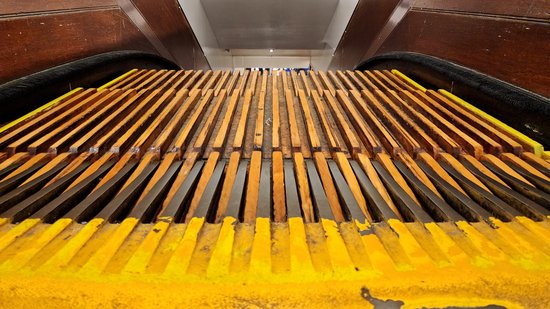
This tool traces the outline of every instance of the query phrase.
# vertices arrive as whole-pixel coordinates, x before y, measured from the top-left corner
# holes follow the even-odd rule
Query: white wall
[[[252,67],[265,68],[308,68],[310,65],[310,56],[243,56],[233,56],[233,67],[238,68],[248,68]]]
[[[312,69],[319,70],[327,70],[333,55],[354,11],[356,6],[357,6],[358,0],[340,0],[337,6],[334,14],[325,34],[324,39],[326,46],[325,50],[320,50],[312,51],[311,63]]]
[[[220,49],[217,41],[208,19],[206,15],[200,0],[178,0],[181,7],[207,59],[212,69],[232,69],[232,61],[230,53],[229,53],[224,50]]]
[[[200,0],[178,0],[181,7],[212,69],[227,69],[252,67],[281,68],[304,68],[311,67],[320,70],[326,70],[351,17],[359,0],[339,0],[330,22],[323,37],[323,45],[326,49],[306,50],[276,50],[272,53],[265,49],[243,50],[234,50],[228,51],[221,49],[205,10]],[[252,37],[246,39],[253,40],[256,38]]]

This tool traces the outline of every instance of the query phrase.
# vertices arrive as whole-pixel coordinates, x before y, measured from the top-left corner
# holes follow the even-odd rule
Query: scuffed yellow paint
[[[4,250],[8,246],[13,242],[39,223],[42,221],[34,218],[32,219],[27,219],[21,222],[11,229],[5,234],[0,237],[0,251]]]
[[[523,221],[545,234],[547,227],[544,223],[518,219],[517,226],[495,221],[498,230],[479,223],[456,222],[457,229],[441,223],[403,223],[396,220],[390,223],[339,223],[325,219],[318,223],[304,223],[301,218],[290,218],[288,223],[272,223],[266,218],[247,225],[237,222],[235,218],[225,218],[221,224],[206,223],[203,219],[195,218],[185,225],[164,220],[147,229],[139,228],[137,219],[128,219],[119,224],[104,223],[102,219],[94,219],[66,240],[65,244],[38,271],[19,267],[42,248],[71,224],[77,224],[66,218],[51,225],[27,221],[3,231],[2,240],[7,235],[17,235],[37,242],[15,256],[24,257],[19,265],[3,263],[0,269],[0,302],[3,306],[16,307],[39,303],[43,307],[66,306],[99,306],[106,303],[135,307],[168,306],[207,306],[240,307],[249,305],[287,307],[368,307],[377,302],[391,300],[403,303],[403,308],[501,305],[509,307],[547,308],[550,302],[542,297],[550,287],[550,263],[528,237],[520,235],[508,238],[513,233],[529,233],[534,230],[518,225]],[[92,256],[80,267],[59,267],[68,264],[92,237],[109,241],[94,241]],[[122,270],[113,273],[104,271],[112,258],[122,247],[133,253]],[[357,270],[350,246],[358,241],[365,249],[367,262],[372,268]],[[499,247],[502,241],[514,241],[514,250],[524,249],[539,253],[521,252],[521,258],[531,264],[518,263]],[[241,263],[237,273],[229,271],[234,250],[250,250],[250,263]],[[146,266],[159,254],[164,255],[173,250],[166,269],[148,273]],[[427,253],[437,247],[452,263],[445,265],[435,264],[436,256]],[[317,267],[313,259],[327,259],[329,268]],[[149,232],[137,243],[135,231],[141,230]],[[196,257],[202,271],[190,271],[195,260],[191,257]],[[242,230],[247,236],[237,241],[235,227]],[[474,249],[459,245],[465,239],[470,241]],[[290,270],[283,267],[285,253],[289,260]],[[486,263],[475,262],[476,255],[481,255]],[[43,234],[26,233],[34,227]],[[460,237],[451,237],[450,233],[459,233]],[[245,246],[244,240],[250,241],[251,246]],[[484,225],[491,233],[479,227]],[[289,235],[287,246],[284,236]]]

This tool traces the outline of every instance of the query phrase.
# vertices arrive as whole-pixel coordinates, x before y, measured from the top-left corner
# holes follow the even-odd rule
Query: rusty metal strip
[[[322,219],[326,219],[335,220],[326,195],[319,175],[316,169],[314,161],[311,159],[305,159],[308,177],[311,188],[313,203],[314,207],[314,211],[318,220]]]
[[[125,165],[117,174],[106,183],[94,191],[62,217],[72,219],[78,222],[87,222],[93,218],[101,209],[105,205],[109,202],[128,178],[139,162],[134,160],[127,163]]]
[[[114,161],[109,161],[94,172],[94,173],[87,177],[76,185],[65,191],[56,198],[47,204],[38,211],[29,217],[40,219],[46,223],[53,223],[73,207],[93,189],[103,175],[114,165]]]
[[[143,170],[132,182],[116,195],[114,199],[101,210],[94,218],[101,218],[110,222],[114,222],[126,211],[130,208],[131,204],[141,193],[147,182],[150,176],[152,176],[159,164],[156,160],[147,165]]]
[[[203,166],[204,166],[204,161],[197,161],[191,169],[189,173],[182,184],[177,191],[168,205],[157,217],[160,218],[173,218],[177,221],[183,214],[185,209],[185,205],[189,200],[192,196],[193,190],[200,177],[199,176]]]
[[[231,192],[229,202],[227,207],[226,216],[236,218],[238,218],[242,202],[242,198],[244,191],[247,169],[248,164],[249,160],[242,160],[239,164],[236,174],[234,183]]]
[[[384,183],[389,192],[399,209],[404,218],[408,221],[418,221],[422,223],[426,223],[433,222],[433,219],[424,211],[416,203],[401,187],[379,162],[375,161],[371,161],[373,166]]]
[[[464,218],[440,197],[431,190],[420,180],[400,161],[395,161],[394,164],[407,181],[415,194],[423,204],[427,210],[436,221],[464,221]]]
[[[297,190],[297,185],[296,180],[294,174],[294,167],[292,160],[284,160],[284,177],[286,198],[287,214],[287,218],[301,217],[301,210],[300,203]]]
[[[464,217],[470,222],[489,221],[491,216],[489,212],[474,201],[468,196],[447,182],[427,165],[427,164],[419,160],[417,163],[418,165],[430,179],[445,199],[450,204]]]
[[[360,207],[344,177],[339,168],[337,163],[332,160],[327,160],[327,163],[331,172],[337,190],[345,207],[344,209],[351,218],[361,222],[366,222],[367,218]]]
[[[376,221],[381,221],[393,219],[399,220],[396,214],[392,210],[378,191],[365,173],[360,166],[358,162],[354,161],[350,161],[350,164],[357,178],[358,182],[362,189],[363,193],[367,199],[369,203],[371,209],[375,215]]]
[[[127,218],[135,218],[139,219],[143,222],[150,222],[155,213],[155,211],[170,187],[176,176],[179,169],[181,168],[183,161],[177,161],[172,163],[163,175],[155,184],[143,199],[132,209]]]
[[[214,211],[215,213],[216,198],[220,191],[222,186],[223,181],[222,180],[226,163],[224,160],[222,160],[217,162],[215,169],[213,171],[204,191],[195,211],[193,217],[203,218],[207,218]]]
[[[35,179],[0,197],[0,211],[6,211],[6,212],[0,215],[0,218],[6,217],[10,216],[8,215],[7,210],[12,206],[20,202],[38,191],[68,165],[68,162],[63,162],[56,166],[47,172],[43,174]]]
[[[7,212],[5,213],[6,217],[11,218],[15,223],[23,220],[38,210],[61,193],[88,167],[89,163],[88,162],[81,165],[68,174],[64,176],[47,187],[40,190],[16,205]]]
[[[259,218],[271,218],[272,210],[272,205],[271,182],[271,160],[263,160],[261,168],[258,199],[258,204],[256,216]]]

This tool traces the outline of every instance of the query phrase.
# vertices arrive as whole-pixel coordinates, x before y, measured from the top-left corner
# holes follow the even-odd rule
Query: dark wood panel
[[[394,9],[400,1],[398,0],[360,0],[356,7],[351,19],[348,24],[347,28],[340,41],[330,65],[330,69],[345,69],[352,68],[358,64],[369,47],[376,39],[378,34],[385,24]]]
[[[501,15],[536,18],[550,19],[550,1],[546,0],[516,0],[512,1],[494,0],[486,0],[482,1],[476,0],[414,0],[412,6],[416,8],[421,8],[462,12]]]
[[[178,4],[177,0],[158,0],[154,1],[146,0],[132,0],[158,38],[170,53],[176,63],[185,68],[200,68],[202,69],[209,68],[208,63],[195,37],[187,20]]]
[[[29,1],[23,0],[2,0],[0,3],[0,15],[17,14],[26,14],[36,12],[41,12],[76,9],[105,7],[110,6],[117,6],[116,0],[58,0],[53,1],[49,0],[35,0]]]
[[[550,23],[537,22],[500,18],[411,10],[378,51],[377,54],[394,51],[413,51],[435,56],[458,63],[503,80],[520,86],[546,96],[550,96],[550,67],[547,62],[550,54]]]
[[[0,83],[36,72],[63,63],[108,51],[130,49],[155,52],[155,50],[147,40],[119,9],[102,9],[60,14],[34,15],[0,20],[0,35],[3,47],[0,56]]]

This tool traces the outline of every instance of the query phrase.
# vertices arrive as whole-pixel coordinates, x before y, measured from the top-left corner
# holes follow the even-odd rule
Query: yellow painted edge
[[[129,71],[110,81],[103,85],[98,88],[98,90],[101,90],[109,87],[114,84],[123,79],[129,75],[137,71],[137,69],[133,69]]]
[[[550,160],[550,151],[545,151],[543,152],[541,157],[545,160]]]
[[[33,240],[24,250],[20,250],[15,256],[5,262],[1,267],[3,269],[18,269],[22,267],[26,264],[41,250],[57,236],[62,232],[73,222],[72,219],[67,218],[63,218],[58,220],[47,228],[45,231],[41,233],[39,237]]]
[[[24,234],[40,222],[42,220],[34,218],[30,218],[32,219],[27,219],[23,221],[14,227],[5,234],[0,237],[0,252],[8,246],[19,237]]]
[[[290,239],[290,247],[291,269],[292,273],[297,273],[304,277],[306,273],[315,273],[312,262],[308,245],[306,239],[306,235],[304,223],[302,218],[289,218],[288,220]]]
[[[256,218],[255,231],[251,255],[250,266],[250,271],[256,274],[271,274],[271,227],[269,218]]]
[[[59,97],[45,104],[34,110],[15,120],[1,127],[0,128],[0,133],[4,132],[5,131],[23,121],[39,113],[40,112],[50,108],[57,104],[64,99],[77,91],[83,89],[79,87],[74,89]]]
[[[121,224],[117,224],[117,228],[106,243],[102,244],[84,266],[80,270],[82,273],[92,275],[103,272],[117,251],[138,224],[140,219],[134,218],[126,218]]]
[[[443,89],[439,89],[438,92],[460,105],[464,107],[484,119],[489,121],[506,132],[510,134],[519,139],[533,148],[534,154],[539,157],[542,157],[544,150],[543,145],[533,140],[522,133],[516,130],[497,119],[474,106],[451,93]]]
[[[424,92],[425,92],[428,90],[401,72],[395,69],[394,68],[391,72],[402,79],[408,83],[412,86]]]
[[[77,253],[92,237],[104,223],[104,219],[98,218],[94,218],[89,222],[72,238],[56,253],[41,267],[47,271],[49,271],[55,268],[60,268],[66,266]]]
[[[183,236],[166,267],[165,272],[168,276],[179,277],[185,273],[189,265],[192,255],[194,249],[196,245],[198,236],[200,232],[205,221],[204,218],[193,217],[187,225],[185,232]]]
[[[171,224],[171,220],[164,220],[156,222],[153,228],[147,235],[141,243],[136,251],[125,266],[122,272],[135,273],[141,273],[145,272],[149,262],[153,256],[159,245],[162,239],[167,232]]]
[[[229,272],[229,268],[235,234],[234,227],[238,219],[231,217],[224,217],[217,241],[214,247],[207,270],[207,277],[209,278],[227,275]]]

